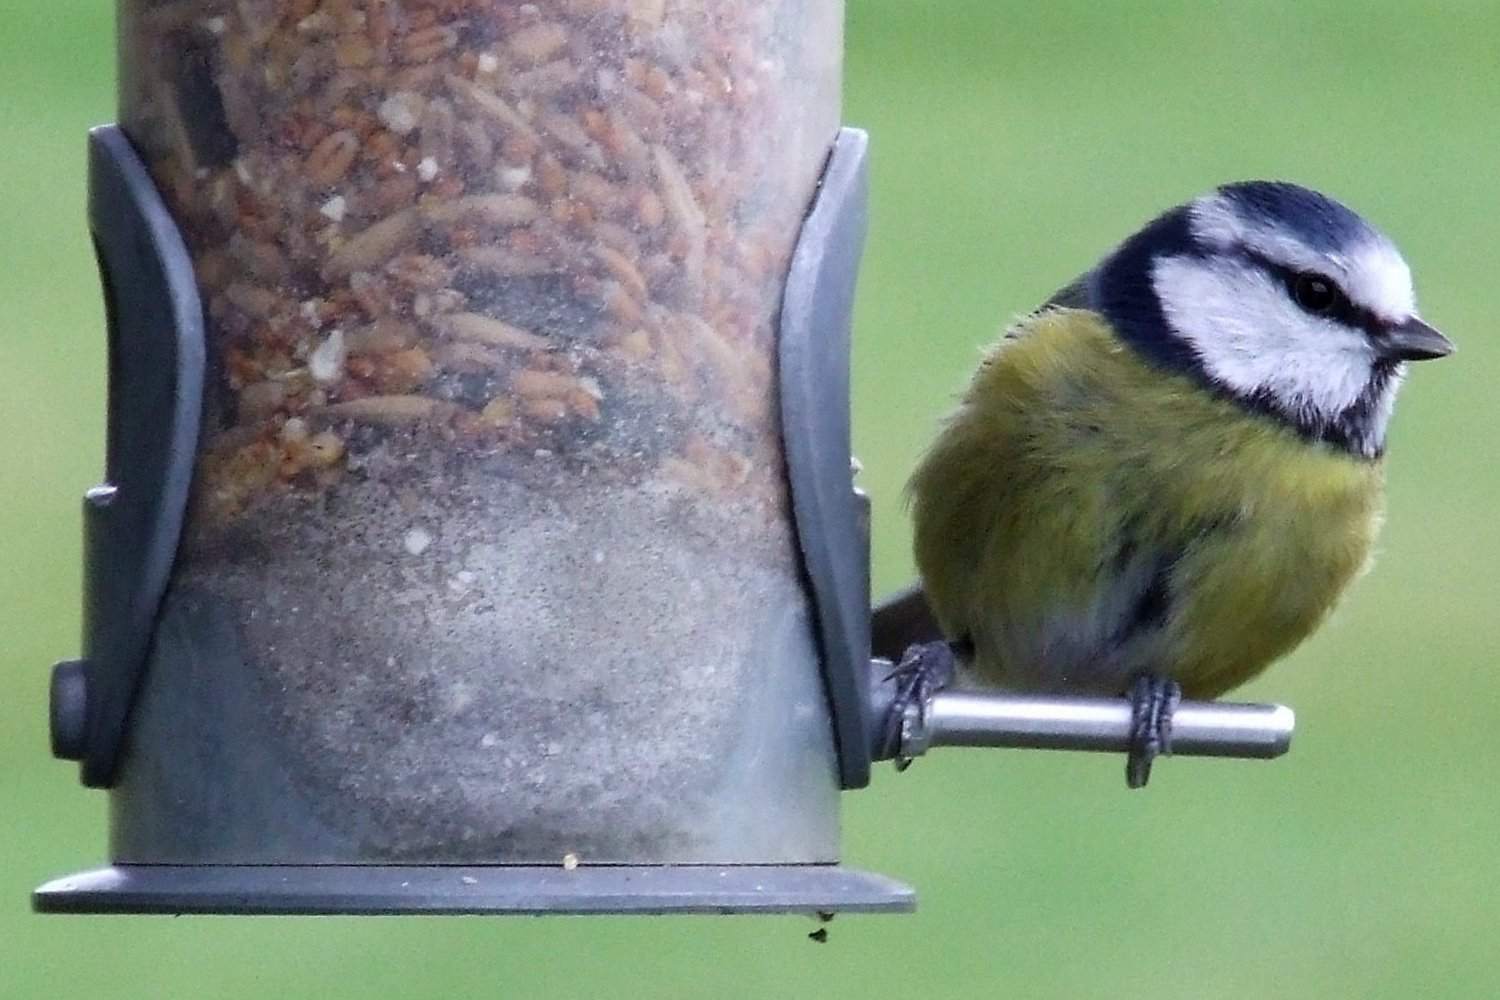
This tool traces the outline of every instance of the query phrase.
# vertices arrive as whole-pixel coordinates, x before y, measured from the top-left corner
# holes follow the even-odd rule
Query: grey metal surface
[[[910,912],[916,908],[913,889],[883,876],[833,865],[727,866],[509,867],[300,866],[116,866],[66,876],[45,884],[34,892],[33,907],[40,913],[231,914],[292,915],[345,914],[685,914],[876,912]]]
[[[813,598],[823,672],[832,709],[842,787],[859,788],[868,784],[870,772],[868,663],[870,658],[869,549],[866,510],[851,481],[850,366],[852,307],[858,268],[866,230],[868,136],[860,130],[843,128],[834,144],[813,208],[803,224],[786,283],[779,329],[779,383],[784,443],[798,542]]]
[[[916,705],[908,708],[903,729],[903,753],[915,757],[934,747],[954,746],[1126,752],[1131,728],[1131,705],[1124,699],[1016,695],[966,691],[947,691],[934,695],[923,712]],[[1288,751],[1296,719],[1291,709],[1278,705],[1183,701],[1172,716],[1172,755],[1269,759]]]

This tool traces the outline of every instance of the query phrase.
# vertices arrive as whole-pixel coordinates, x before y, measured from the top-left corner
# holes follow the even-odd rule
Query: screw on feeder
[[[103,484],[89,488],[85,493],[85,501],[94,507],[108,507],[114,502],[119,492],[118,487],[112,484]]]

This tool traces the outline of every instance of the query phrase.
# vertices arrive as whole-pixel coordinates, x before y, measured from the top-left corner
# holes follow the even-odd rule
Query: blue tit
[[[1454,345],[1418,317],[1409,267],[1391,240],[1345,206],[1317,192],[1288,183],[1244,182],[1225,186],[1158,216],[1036,312],[1016,322],[987,355],[909,483],[915,558],[925,592],[906,598],[926,605],[946,642],[913,647],[900,666],[900,707],[950,680],[956,659],[981,682],[1017,691],[1128,696],[1135,723],[1126,779],[1131,787],[1145,785],[1153,757],[1170,750],[1170,715],[1179,697],[1214,698],[1255,675],[1309,636],[1368,563],[1381,518],[1385,435],[1406,362],[1447,356]]]

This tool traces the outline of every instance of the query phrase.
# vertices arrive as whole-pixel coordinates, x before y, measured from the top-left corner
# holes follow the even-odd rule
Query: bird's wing
[[[1092,282],[1094,272],[1092,270],[1081,275],[1072,282],[1055,292],[1035,311],[1039,312],[1048,308],[1078,308],[1085,309],[1093,307]]]
[[[1156,630],[1165,615],[1166,581],[1175,560],[1148,523],[1129,537],[1113,487],[1123,460],[1116,450],[1121,387],[1110,377],[1131,375],[1113,351],[1114,336],[1100,318],[1084,309],[1043,309],[1015,323],[1006,340],[989,351],[961,405],[934,442],[912,480],[914,551],[932,613],[950,639],[968,639],[975,646],[974,669],[986,680],[1033,688],[1049,687],[1054,670],[1077,688],[1117,689],[1112,655]],[[1075,302],[1079,293],[1065,290],[1056,299]],[[1085,677],[1100,668],[1111,677]]]
[[[920,581],[914,581],[876,604],[872,611],[872,655],[897,661],[908,645],[934,641],[943,637]],[[1093,300],[1091,291],[1093,274],[1092,269],[1059,289],[1033,311],[1033,315],[1049,308],[1090,308]],[[1027,324],[1013,324],[1007,335],[1018,335],[1027,328]]]

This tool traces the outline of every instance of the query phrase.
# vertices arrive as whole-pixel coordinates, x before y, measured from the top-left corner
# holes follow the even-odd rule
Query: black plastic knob
[[[88,675],[85,661],[81,660],[60,661],[53,669],[50,690],[50,721],[52,754],[59,759],[75,761],[83,760],[87,753],[87,734]]]

